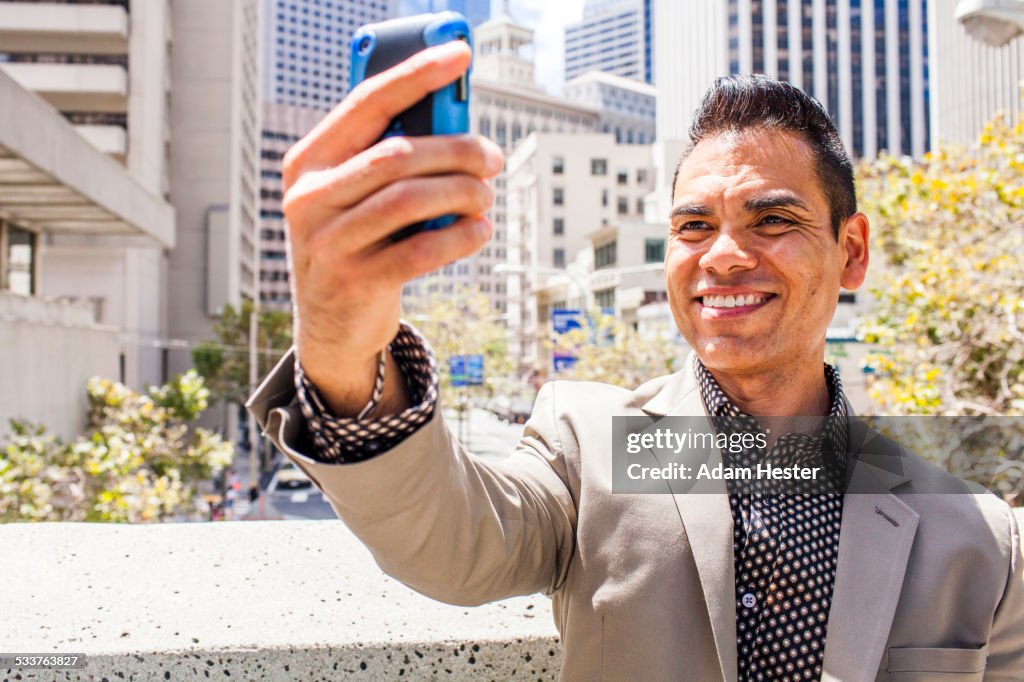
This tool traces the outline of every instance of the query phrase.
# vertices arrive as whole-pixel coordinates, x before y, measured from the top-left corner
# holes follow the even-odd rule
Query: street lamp
[[[955,15],[957,21],[963,25],[971,37],[994,47],[1001,47],[1024,33],[1024,0],[960,0],[956,8]]]

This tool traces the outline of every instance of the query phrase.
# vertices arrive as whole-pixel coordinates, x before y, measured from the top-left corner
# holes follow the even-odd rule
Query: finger
[[[488,179],[499,173],[503,163],[503,154],[498,146],[486,138],[468,135],[452,136],[396,137],[389,138],[358,154],[337,167],[304,175],[287,192],[286,201],[290,221],[307,224],[325,224],[341,209],[349,208],[392,183],[409,177],[459,173]]]
[[[470,256],[480,250],[490,239],[493,229],[491,223],[482,215],[463,216],[449,227],[421,232],[401,241],[385,247],[367,260],[367,271],[394,285],[400,285],[412,279],[428,273],[456,260]]]
[[[374,142],[385,130],[391,119],[431,93],[452,82],[467,70],[471,59],[471,50],[464,41],[452,41],[417,53],[401,63],[362,82],[309,133],[287,152],[283,165],[285,187],[289,186],[302,172],[338,165]]]
[[[311,248],[320,249],[324,248],[341,249],[348,253],[354,253],[376,244],[403,227],[447,214],[472,215],[483,213],[490,208],[494,195],[493,189],[483,180],[469,175],[458,174],[409,178],[390,184],[351,209],[343,213],[325,227],[309,235],[306,241],[312,242]]]

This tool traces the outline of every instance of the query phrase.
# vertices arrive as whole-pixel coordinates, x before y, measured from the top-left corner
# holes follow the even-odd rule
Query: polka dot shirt
[[[769,460],[776,466],[825,465],[826,479],[811,492],[791,489],[730,489],[729,498],[733,522],[738,678],[740,682],[759,680],[818,680],[821,676],[826,631],[835,577],[843,503],[842,489],[847,441],[845,419],[848,413],[839,376],[827,363],[824,369],[832,404],[829,417],[818,435],[792,434],[781,436],[769,452],[755,449],[728,458],[730,466],[746,466]],[[695,369],[703,402],[717,430],[758,431],[757,421],[740,411],[724,394],[709,371],[696,359]]]

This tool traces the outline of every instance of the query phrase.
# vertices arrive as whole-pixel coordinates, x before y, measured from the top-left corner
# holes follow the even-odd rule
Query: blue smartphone
[[[472,46],[470,25],[464,16],[456,12],[447,11],[438,13],[411,16],[365,25],[358,29],[351,40],[350,85],[353,89],[361,81],[394,66],[423,49],[455,40],[463,40]],[[429,95],[401,113],[392,120],[380,139],[398,135],[413,136],[469,133],[470,66],[459,79]],[[440,229],[453,223],[459,216],[446,215],[404,227],[393,235],[391,240],[398,240],[424,230]]]

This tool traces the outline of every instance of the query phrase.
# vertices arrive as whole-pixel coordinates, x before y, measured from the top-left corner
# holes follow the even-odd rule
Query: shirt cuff
[[[397,335],[388,347],[407,383],[413,406],[397,414],[362,419],[339,417],[330,412],[315,386],[304,374],[297,354],[295,360],[294,377],[299,406],[306,420],[315,448],[315,459],[328,463],[349,463],[369,459],[396,446],[431,420],[437,402],[439,381],[434,356],[425,338],[413,327],[402,319]]]

